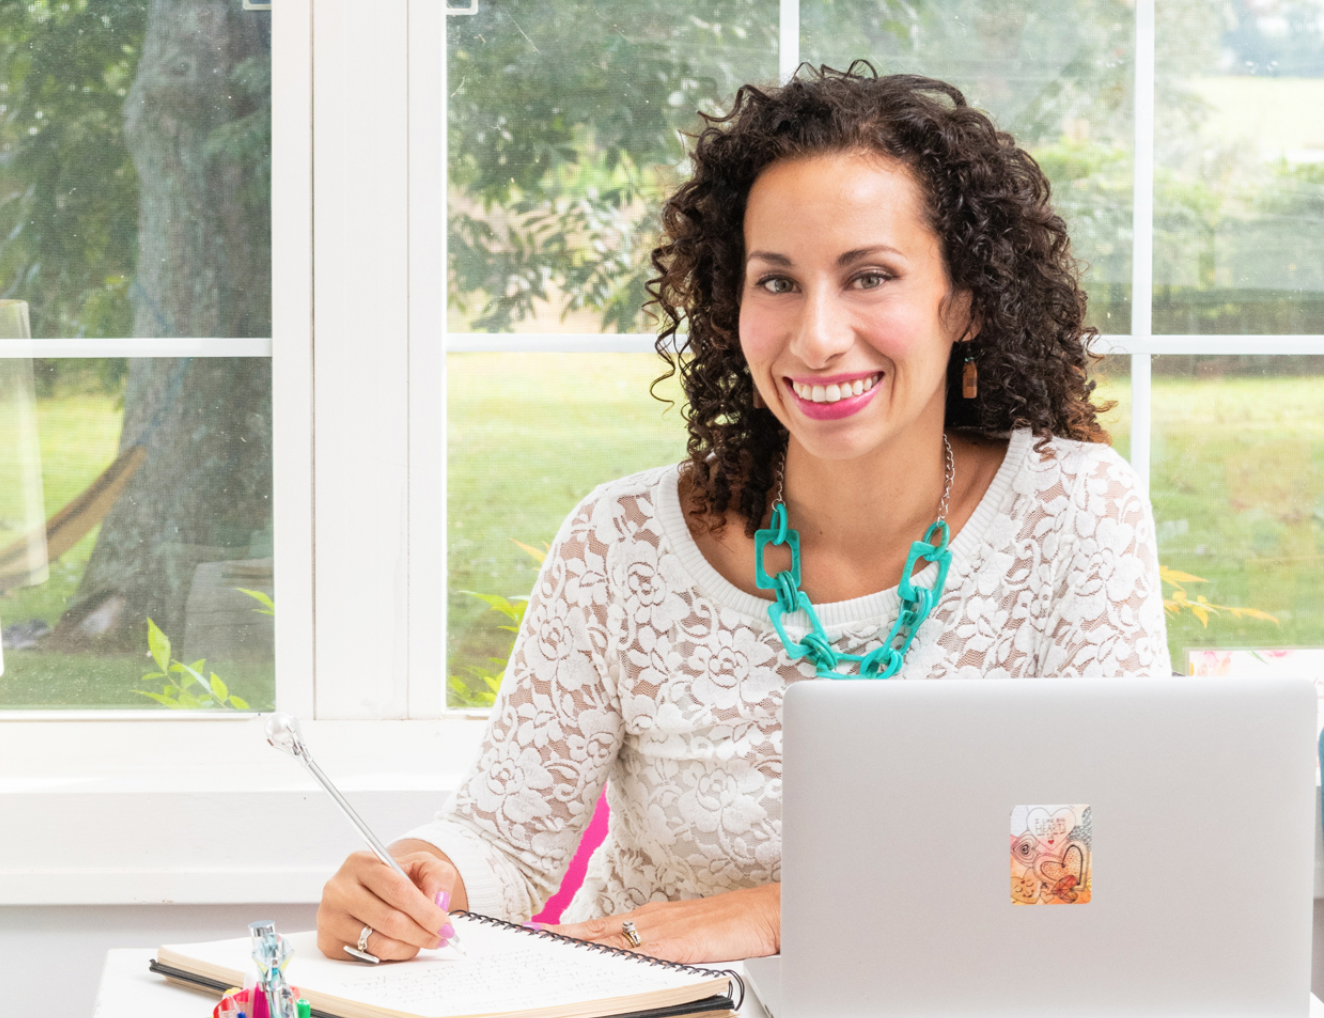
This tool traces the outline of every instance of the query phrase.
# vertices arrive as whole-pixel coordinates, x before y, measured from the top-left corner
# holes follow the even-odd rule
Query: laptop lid
[[[1243,1015],[1304,1017],[1308,1011],[1313,890],[1315,691],[1306,679],[804,681],[789,688],[784,705],[784,807],[780,1018],[832,1015],[1011,1016]]]

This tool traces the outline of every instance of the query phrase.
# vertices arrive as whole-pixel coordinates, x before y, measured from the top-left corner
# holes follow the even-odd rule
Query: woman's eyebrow
[[[772,252],[758,251],[753,251],[748,254],[746,259],[747,263],[754,260],[761,260],[776,265],[784,267],[789,267],[793,264],[791,259],[784,255]]]
[[[840,255],[837,260],[838,267],[843,267],[857,261],[878,253],[889,253],[904,257],[901,251],[889,245],[881,244],[862,248],[853,249]]]

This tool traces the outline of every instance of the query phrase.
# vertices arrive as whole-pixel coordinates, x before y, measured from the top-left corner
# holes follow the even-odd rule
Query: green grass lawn
[[[1310,375],[1213,379],[1155,378],[1152,498],[1159,527],[1161,560],[1166,566],[1204,578],[1209,583],[1188,585],[1188,595],[1202,594],[1215,604],[1258,608],[1276,615],[1280,624],[1218,615],[1206,627],[1188,613],[1169,621],[1169,642],[1176,668],[1182,668],[1186,648],[1324,646],[1324,561],[1319,544],[1324,502],[1324,379]]]

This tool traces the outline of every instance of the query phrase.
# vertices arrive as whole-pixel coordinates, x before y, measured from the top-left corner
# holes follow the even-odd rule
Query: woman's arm
[[[685,964],[735,961],[780,953],[780,883],[771,883],[754,888],[744,889],[692,900],[646,904],[630,912],[584,922],[547,927],[554,932]],[[626,938],[622,925],[627,919],[633,922],[641,943],[636,947]]]
[[[1069,488],[1070,503],[1058,535],[1064,551],[1053,582],[1051,607],[1044,632],[1045,645],[1040,656],[1041,676],[1169,676],[1171,672],[1152,511],[1130,466],[1109,449],[1092,450]]]
[[[451,908],[470,908],[499,918],[521,921],[537,910],[555,890],[579,843],[623,736],[620,712],[604,654],[609,643],[602,607],[607,601],[607,546],[597,539],[606,500],[589,496],[565,522],[540,571],[474,768],[435,820],[412,831],[393,847],[415,888],[365,852],[350,857],[326,887],[319,917],[319,944],[330,956],[342,956],[345,943],[353,945],[365,925],[382,932],[370,938],[372,953],[389,958],[412,957],[420,948],[436,946],[446,918],[433,899],[440,892],[449,892]],[[385,955],[375,948],[388,941]]]

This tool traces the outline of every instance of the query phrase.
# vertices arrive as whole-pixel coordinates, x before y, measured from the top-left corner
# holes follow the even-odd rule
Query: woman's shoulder
[[[623,536],[638,529],[642,525],[648,525],[656,517],[669,480],[673,480],[678,468],[674,463],[643,470],[597,485],[578,504],[567,518],[566,525],[572,529],[587,527],[601,532],[604,525],[608,527],[607,533]]]
[[[1020,449],[1020,459],[1012,486],[1018,495],[1044,507],[1071,507],[1099,516],[1115,516],[1134,500],[1143,498],[1141,485],[1135,471],[1116,449],[1107,443],[1076,440],[1059,436],[1037,437],[1026,431],[1014,433],[1011,449]]]
[[[1131,466],[1112,445],[1104,442],[1083,441],[1057,436],[1037,437],[1027,430],[1014,433],[1011,449],[1020,448],[1021,457],[1018,472],[1036,477],[1040,483],[1047,482],[1072,486],[1074,482],[1087,477],[1101,478],[1109,477],[1129,487],[1137,487],[1136,474]]]

